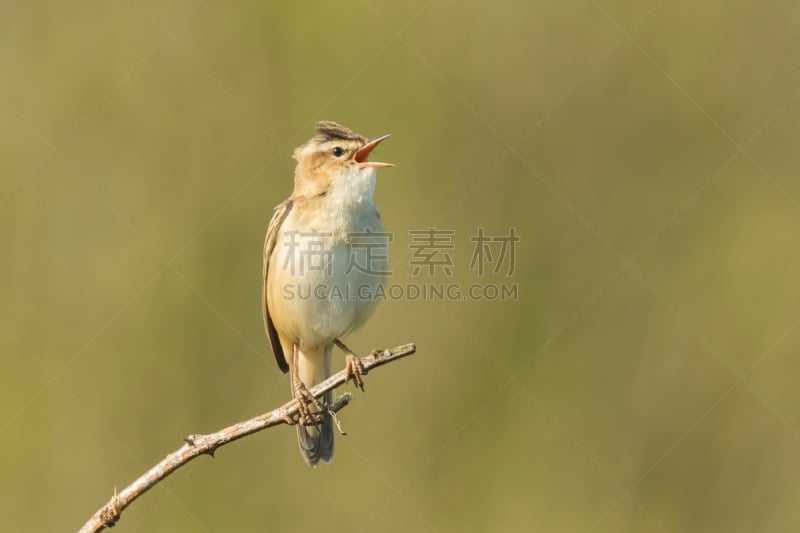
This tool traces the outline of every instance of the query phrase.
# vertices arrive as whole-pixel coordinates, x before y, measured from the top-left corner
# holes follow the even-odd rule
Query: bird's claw
[[[361,376],[366,373],[364,367],[360,359],[352,353],[346,355],[346,383],[352,379],[353,383],[363,391],[364,391],[364,384]]]
[[[324,409],[317,399],[312,395],[308,389],[302,382],[298,381],[294,386],[295,392],[295,397],[298,401],[298,422],[302,425],[317,425],[321,423],[321,419],[320,414]]]

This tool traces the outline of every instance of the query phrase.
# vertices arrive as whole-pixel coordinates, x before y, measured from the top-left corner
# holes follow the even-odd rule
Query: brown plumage
[[[317,124],[317,135],[293,151],[297,161],[293,195],[277,207],[268,228],[264,248],[262,306],[265,328],[280,369],[291,373],[292,393],[300,402],[300,422],[297,426],[298,443],[304,458],[309,465],[330,461],[333,454],[333,421],[323,406],[308,393],[308,389],[329,377],[333,345],[346,350],[348,368],[356,382],[360,382],[359,361],[340,340],[363,324],[377,305],[376,298],[354,299],[338,299],[319,294],[316,290],[336,287],[353,295],[357,286],[375,287],[384,282],[385,260],[379,275],[368,275],[357,269],[346,269],[351,259],[365,265],[365,248],[351,247],[349,235],[370,232],[383,235],[383,226],[372,198],[377,168],[391,165],[368,161],[369,152],[386,136],[370,140],[335,122],[324,121]],[[313,249],[319,250],[331,263],[324,268],[308,269],[303,268],[304,254]],[[332,399],[328,393],[322,400],[328,404]],[[387,242],[375,242],[385,249]]]

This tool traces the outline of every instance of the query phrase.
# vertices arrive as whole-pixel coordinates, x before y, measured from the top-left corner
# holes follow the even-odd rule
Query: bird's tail
[[[315,426],[306,426],[298,424],[296,427],[299,446],[303,457],[310,466],[314,466],[321,460],[327,464],[331,461],[334,450],[334,430],[332,417],[329,413],[325,412],[320,415],[321,423]],[[330,374],[332,346],[316,350],[300,350],[298,357],[298,371],[300,379],[308,389],[328,378]],[[320,403],[331,404],[332,393],[328,392],[320,399]]]

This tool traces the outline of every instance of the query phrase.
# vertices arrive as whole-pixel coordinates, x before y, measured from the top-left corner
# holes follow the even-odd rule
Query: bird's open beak
[[[355,152],[353,159],[361,168],[369,168],[392,167],[395,165],[388,163],[368,161],[369,154],[378,144],[390,136],[390,134],[386,134],[370,140]]]

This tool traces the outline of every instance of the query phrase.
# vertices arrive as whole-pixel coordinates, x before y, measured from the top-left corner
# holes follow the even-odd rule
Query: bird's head
[[[373,188],[377,168],[395,166],[388,163],[369,161],[369,155],[374,148],[390,135],[382,135],[371,140],[341,125],[331,121],[319,121],[317,125],[317,135],[294,150],[293,156],[298,162],[295,173],[295,194],[303,196],[315,196],[328,193],[331,189],[357,190],[362,187]]]

